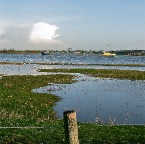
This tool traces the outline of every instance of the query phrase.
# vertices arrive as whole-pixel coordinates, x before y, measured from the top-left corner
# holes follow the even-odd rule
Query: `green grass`
[[[91,75],[95,77],[110,78],[123,79],[138,80],[145,80],[145,71],[130,70],[126,70],[112,69],[41,69],[38,71],[43,72],[58,72],[73,73],[79,73]]]
[[[35,123],[48,120],[48,116],[50,120],[55,118],[55,114],[52,108],[55,104],[60,98],[51,94],[40,94],[32,92],[31,93],[32,89],[37,88],[48,85],[48,83],[68,83],[72,82],[72,77],[74,76],[66,75],[54,75],[50,76],[3,76],[0,80],[0,84],[1,112],[1,119],[2,117],[1,125],[6,126],[14,126],[31,125]]]
[[[1,100],[0,107],[1,111],[0,112],[0,126],[3,127],[18,127],[16,126],[23,127],[45,127],[41,129],[15,129],[17,128],[9,129],[0,129],[0,143],[10,144],[23,143],[32,143],[36,144],[38,143],[61,144],[65,144],[64,128],[62,120],[56,120],[56,114],[53,110],[53,106],[55,105],[57,101],[61,100],[60,98],[51,94],[44,94],[36,93],[32,92],[32,89],[37,88],[48,85],[48,83],[71,83],[73,82],[72,78],[75,76],[69,75],[63,75],[57,74],[59,75],[51,75],[29,76],[30,75],[24,76],[2,76],[2,79],[0,79],[0,102]],[[79,138],[80,144],[85,144],[106,143],[110,144],[123,143],[145,143],[145,126],[112,126],[98,125],[94,123],[78,123],[79,134]],[[87,75],[92,70],[86,71]]]
[[[94,144],[101,143],[114,144],[119,143],[117,144],[124,143],[144,143],[145,141],[145,127],[143,126],[114,126],[116,125],[111,126],[107,125],[107,126],[100,125],[100,126],[95,124],[89,123],[80,123],[79,126],[79,138],[81,143],[84,144]]]
[[[145,143],[145,127],[143,126],[111,126],[107,125],[107,126],[92,124],[94,123],[78,123],[78,128],[79,138],[80,144],[96,144],[101,143],[106,144],[104,143],[111,144],[134,144],[138,143],[141,144]],[[53,121],[42,124],[46,127],[42,129],[4,129],[1,131],[2,135],[2,139],[1,143],[21,143],[32,143],[37,144],[41,143],[56,144],[65,144],[65,140],[64,127],[63,121]]]

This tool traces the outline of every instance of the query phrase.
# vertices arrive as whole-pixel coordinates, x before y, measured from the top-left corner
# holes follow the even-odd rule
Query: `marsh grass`
[[[64,63],[50,62],[49,63],[45,62],[46,63],[42,62],[30,62],[32,63],[28,62],[0,62],[0,64],[12,64],[17,65],[28,64],[32,64],[47,65],[66,65],[70,66],[68,65],[81,66],[119,66],[134,67],[145,67],[145,64],[77,64],[71,63],[67,64],[69,63]]]
[[[23,122],[24,126],[25,124],[29,125],[29,121],[35,121],[36,123],[39,121],[44,121],[49,119],[53,119],[55,118],[55,114],[52,108],[55,104],[60,98],[51,94],[42,94],[34,93],[33,94],[32,89],[37,88],[48,85],[48,83],[68,83],[72,82],[72,77],[74,76],[66,75],[53,75],[49,76],[3,76],[1,80],[0,81],[0,87],[1,107],[1,111],[0,113],[1,117],[4,121],[0,123],[4,126],[8,126],[13,124],[11,121],[12,119],[16,119]],[[14,126],[18,126],[22,124],[23,123],[15,123],[14,122]]]
[[[32,143],[36,144],[40,143],[59,144],[65,144],[63,120],[57,120],[53,107],[60,98],[51,94],[47,94],[33,93],[31,89],[38,88],[43,86],[50,85],[47,83],[70,83],[74,82],[73,80],[74,76],[70,75],[63,75],[59,74],[57,75],[50,75],[28,76],[30,75],[24,76],[3,76],[0,80],[0,97],[1,101],[0,106],[1,111],[0,114],[0,127],[10,127],[8,128],[0,128],[0,143],[9,144],[9,143],[13,144],[18,143]],[[120,126],[98,125],[94,123],[78,123],[79,134],[79,138],[80,144],[85,144],[106,143],[110,144],[123,143],[145,143],[145,126]],[[85,70],[84,73],[87,74],[93,74],[92,70]],[[83,73],[82,70],[72,70],[71,72],[81,72]],[[25,127],[23,128],[10,128],[12,127]],[[37,127],[35,128],[24,128],[26,127]],[[70,72],[69,69],[64,71]],[[42,128],[36,128],[38,127],[44,127]],[[59,70],[53,70],[56,71],[61,71]]]
[[[87,74],[95,77],[108,78],[124,79],[137,80],[145,80],[145,71],[130,70],[126,70],[112,69],[41,69],[38,71],[43,72],[58,72],[73,73],[78,73]]]

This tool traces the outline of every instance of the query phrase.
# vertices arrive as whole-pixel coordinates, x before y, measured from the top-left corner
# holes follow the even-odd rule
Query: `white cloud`
[[[29,38],[30,38],[31,41],[35,43],[42,43],[40,42],[44,43],[42,42],[51,43],[56,43],[60,42],[55,38],[58,38],[60,35],[55,32],[58,30],[58,27],[54,25],[51,25],[47,23],[42,22],[38,22],[40,23],[37,23],[33,25],[31,33]]]

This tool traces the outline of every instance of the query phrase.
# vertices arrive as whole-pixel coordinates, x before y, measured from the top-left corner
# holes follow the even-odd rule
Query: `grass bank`
[[[123,79],[138,80],[145,80],[145,71],[130,70],[126,70],[112,69],[41,69],[38,71],[43,72],[58,72],[73,73],[79,73],[91,75],[95,77],[110,78]]]
[[[50,85],[47,83],[71,83],[72,81],[72,77],[74,76],[66,75],[52,75],[50,76],[43,75],[39,76],[3,76],[0,80],[0,86],[1,110],[0,114],[2,119],[1,124],[4,126],[24,126],[28,125],[31,126],[31,123],[32,124],[50,119],[55,119],[55,114],[52,108],[55,104],[60,98],[51,94],[41,94],[32,92],[32,89],[42,87],[40,86],[45,86]]]
[[[51,94],[47,94],[33,93],[31,89],[37,88],[48,85],[48,83],[72,83],[74,76],[70,75],[63,75],[57,74],[59,75],[54,75],[46,76],[48,75],[34,76],[3,76],[0,80],[0,97],[1,101],[0,106],[1,111],[0,112],[0,127],[9,127],[8,129],[0,129],[0,143],[10,144],[21,143],[34,143],[34,144],[38,143],[61,144],[65,144],[63,121],[61,120],[57,120],[55,112],[53,111],[53,107],[60,98]],[[120,143],[145,143],[145,126],[111,126],[97,125],[93,123],[78,123],[79,133],[79,139],[81,144],[107,143],[113,144]],[[18,128],[20,129],[15,128],[11,129],[10,127],[19,127],[44,127],[36,129],[32,128]],[[88,70],[87,74],[90,72]]]
[[[67,65],[82,66],[118,66],[133,67],[145,67],[145,64],[75,64],[71,63],[73,64],[69,63],[70,64],[66,63],[62,63],[50,62],[51,63],[43,62],[0,62],[0,64],[12,64],[16,65],[29,64],[33,64],[48,65]]]

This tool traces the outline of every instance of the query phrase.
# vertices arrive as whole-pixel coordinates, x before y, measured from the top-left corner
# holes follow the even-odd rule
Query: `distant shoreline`
[[[14,51],[16,50],[12,51],[11,50],[3,51],[5,50],[0,50],[0,54],[39,54],[41,52],[39,51]]]
[[[51,54],[57,54],[55,53],[64,54],[68,53],[73,54],[103,54],[104,50],[94,51],[96,50],[89,50],[91,51],[83,50],[76,50],[72,51],[62,50],[63,51],[59,50],[61,51],[55,50],[49,50],[47,51]],[[111,50],[110,51],[106,51],[112,53],[113,53],[117,55],[125,55],[140,56],[145,56],[145,50],[119,50],[115,51]],[[47,50],[23,50],[25,51],[21,50],[9,50],[3,49],[5,50],[0,50],[0,54],[40,54],[45,51]]]

